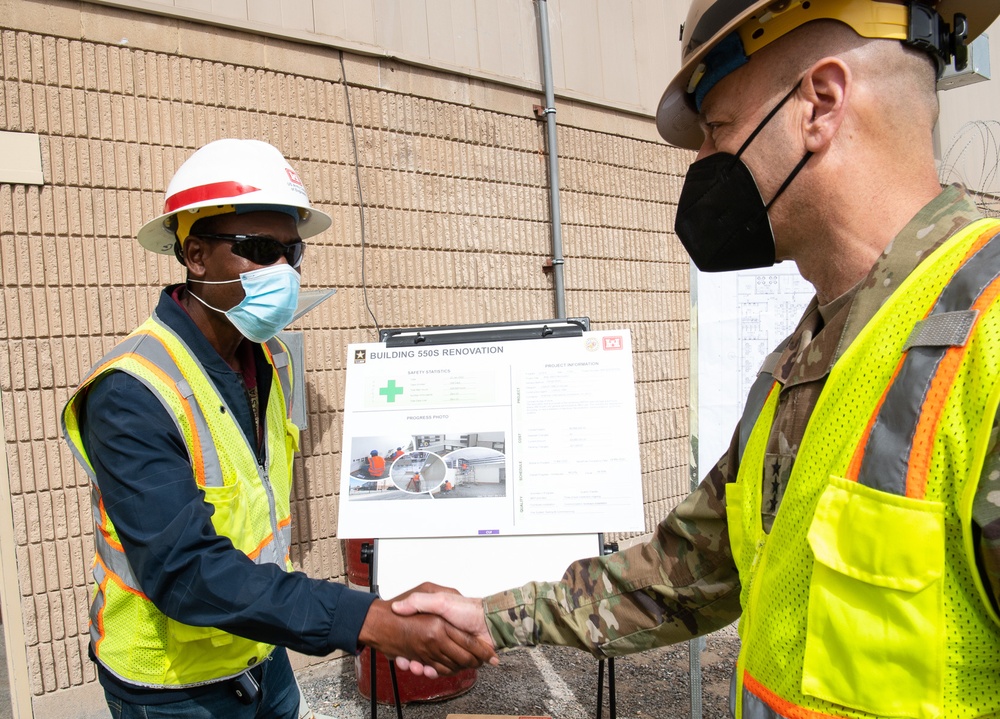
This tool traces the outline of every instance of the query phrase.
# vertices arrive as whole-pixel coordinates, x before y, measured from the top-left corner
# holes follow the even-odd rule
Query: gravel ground
[[[449,714],[468,714],[547,715],[557,719],[591,719],[597,715],[597,660],[582,652],[559,647],[521,648],[502,654],[500,666],[478,669],[476,684],[464,694],[441,701],[408,703],[403,709],[403,716],[409,719],[444,719]],[[679,719],[691,716],[688,643],[615,659],[616,715],[622,719]],[[304,694],[314,712],[338,719],[365,719],[371,716],[370,702],[359,693],[352,662],[337,661],[298,672]],[[739,651],[736,629],[733,625],[707,637],[701,654],[702,674],[702,718],[707,719],[727,719],[729,679]],[[378,717],[397,717],[393,706],[379,706]],[[603,717],[609,717],[608,692],[605,688]]]

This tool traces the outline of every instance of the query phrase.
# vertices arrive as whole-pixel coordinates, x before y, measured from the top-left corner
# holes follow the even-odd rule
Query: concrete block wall
[[[311,240],[303,270],[304,288],[336,286],[340,292],[294,327],[306,331],[308,426],[296,464],[293,561],[311,576],[343,581],[344,565],[336,527],[346,344],[377,339],[371,314],[383,328],[549,318],[554,312],[552,280],[542,269],[551,254],[544,125],[530,112],[538,94],[363,56],[344,56],[364,197],[364,255],[351,129],[338,51],[66,1],[0,0],[6,27],[0,30],[0,130],[41,135],[43,186],[0,184],[0,387],[30,692],[39,699],[93,684],[96,675],[86,652],[93,528],[88,485],[61,437],[60,409],[91,365],[149,314],[163,285],[184,279],[175,258],[147,253],[133,239],[142,222],[159,214],[165,187],[175,168],[201,144],[225,136],[255,137],[277,145],[299,171],[314,203],[334,216],[333,229]],[[590,316],[595,328],[628,327],[633,333],[647,532],[688,490],[690,312],[688,259],[672,233],[674,207],[690,156],[659,142],[651,119],[558,99],[567,314]]]

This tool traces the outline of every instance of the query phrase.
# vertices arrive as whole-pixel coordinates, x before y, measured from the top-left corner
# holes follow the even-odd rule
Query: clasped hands
[[[388,601],[378,599],[372,604],[359,636],[359,643],[377,650],[394,660],[398,669],[429,678],[448,675],[467,668],[478,667],[485,663],[495,665],[499,662],[493,641],[486,625],[481,600],[462,596],[452,589],[431,583],[424,583]]]

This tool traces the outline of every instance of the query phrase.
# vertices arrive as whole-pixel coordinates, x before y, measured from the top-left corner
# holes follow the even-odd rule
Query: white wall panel
[[[589,97],[600,98],[604,92],[604,81],[602,69],[602,29],[599,21],[598,4],[602,0],[570,0],[559,4],[559,16],[561,20],[561,43],[563,62],[564,84]]]
[[[532,88],[542,85],[537,12],[541,0],[92,0],[99,3],[225,25],[399,58],[404,61]],[[671,70],[676,67],[679,50],[677,30],[684,10],[665,0],[549,0],[541,5],[548,9],[553,57],[553,75],[558,95],[601,103],[650,114]]]
[[[476,33],[478,52],[478,66],[485,72],[496,75],[501,75],[503,70],[502,53],[502,37],[499,19],[500,14],[497,0],[475,0],[475,11]]]
[[[233,20],[244,21],[248,19],[248,12],[246,0],[211,0],[210,7],[211,14],[218,17],[222,22],[228,19]],[[170,6],[172,3],[165,1],[163,2],[156,2],[152,4]],[[117,3],[118,4],[129,6],[128,2]]]
[[[639,102],[640,106],[654,112],[663,91],[679,67],[680,44],[679,39],[680,26],[684,20],[685,11],[682,3],[668,3],[661,0],[632,0]]]
[[[601,96],[614,101],[638,106],[642,103],[639,91],[636,39],[632,3],[617,3],[599,2],[597,12],[600,31],[600,56],[603,85]]]
[[[399,15],[402,25],[402,41],[401,51],[405,56],[430,58],[435,57],[439,49],[435,48],[434,53],[430,50],[428,40],[428,26],[426,2],[422,0],[406,0],[398,3],[399,9]]]
[[[376,45],[376,15],[372,0],[343,0],[345,23],[345,30],[343,35],[333,36],[331,40],[343,39],[362,44]],[[330,0],[314,0],[314,6],[320,6]]]
[[[314,17],[314,0],[284,0],[279,4],[272,1],[271,4],[278,4],[281,9],[281,22],[284,27],[295,30],[315,32]]]
[[[347,31],[346,15],[344,7],[345,0],[326,0],[325,2],[315,3],[314,14],[315,29],[318,36],[337,37],[343,37]]]
[[[451,0],[425,0],[425,22],[428,41],[429,53],[436,56],[449,65],[458,64],[475,67],[478,61],[472,43],[470,56],[469,40],[474,37],[473,31],[475,27],[474,7],[471,3],[455,2]],[[470,16],[467,11],[463,19],[458,6],[473,11]],[[460,45],[465,56],[464,61],[457,61]]]
[[[247,15],[250,22],[282,27],[283,11],[282,4],[273,2],[270,0],[246,0],[247,10]],[[310,27],[307,29],[311,30],[314,28]]]
[[[997,147],[1000,143],[1000,20],[989,28],[992,80],[940,93],[941,113],[938,131],[941,158],[949,158],[951,164],[957,163],[950,179],[962,181],[973,189],[1000,196],[1000,179],[997,164]],[[963,126],[970,121],[985,121],[989,123],[988,127],[962,133]]]

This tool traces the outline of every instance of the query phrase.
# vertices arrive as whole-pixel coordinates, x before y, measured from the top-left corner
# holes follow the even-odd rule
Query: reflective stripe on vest
[[[286,410],[286,417],[290,419],[292,415],[293,393],[292,375],[289,369],[290,360],[287,350],[281,341],[276,337],[265,342],[264,346],[277,373],[285,400]]]
[[[974,246],[965,263],[943,291],[926,319],[918,323],[907,343],[907,349],[876,415],[868,426],[867,439],[860,442],[846,477],[885,492],[919,499],[923,498],[927,480],[930,441],[936,429],[940,406],[953,382],[967,342],[983,312],[996,299],[1000,286],[1000,234],[986,232]],[[915,392],[919,388],[925,388],[923,393]]]
[[[91,482],[91,499],[97,530],[94,534],[95,552],[98,558],[98,566],[103,561],[101,569],[103,575],[104,566],[121,580],[124,585],[138,593],[142,594],[139,584],[120,544],[111,539],[106,528],[106,518],[100,493],[95,483]],[[95,579],[97,568],[95,565]]]
[[[738,458],[742,460],[750,434],[754,426],[767,398],[775,383],[773,373],[781,356],[791,339],[791,335],[783,340],[773,351],[766,356],[751,387],[744,405],[744,409],[739,424]]]
[[[105,591],[97,591],[95,595],[89,610],[89,632],[92,644],[96,646],[103,636],[103,629],[101,625],[102,614],[105,602],[104,603]],[[102,587],[107,580],[107,573],[99,559],[96,557],[92,571],[98,587]]]
[[[101,360],[100,364],[91,371],[89,377],[95,377],[121,358],[130,355],[149,369],[164,376],[176,390],[190,424],[193,440],[190,452],[194,466],[195,480],[201,486],[220,487],[224,484],[217,450],[211,439],[211,434],[200,404],[193,400],[194,393],[167,347],[153,333],[139,332],[128,337]],[[129,373],[148,387],[154,396],[158,398],[172,418],[177,422],[173,409],[157,389],[144,377],[133,373]],[[178,422],[178,429],[183,437],[184,433]],[[161,328],[169,330],[161,321]]]

